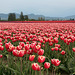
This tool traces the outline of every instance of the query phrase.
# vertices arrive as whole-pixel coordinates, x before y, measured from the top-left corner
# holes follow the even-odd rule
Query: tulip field
[[[16,23],[0,22],[0,75],[75,75],[75,23]]]

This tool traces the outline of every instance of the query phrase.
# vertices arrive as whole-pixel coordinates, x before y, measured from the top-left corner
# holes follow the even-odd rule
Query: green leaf
[[[20,65],[18,63],[17,65],[14,61],[14,63],[18,69],[18,71],[20,71],[20,67],[19,69]]]
[[[8,57],[8,53],[6,56],[8,60],[9,55]]]
[[[58,67],[61,69],[68,73],[69,73],[69,70],[62,64]]]
[[[3,67],[12,71],[15,73],[21,74],[20,73],[20,72],[14,69],[4,65],[2,65]]]

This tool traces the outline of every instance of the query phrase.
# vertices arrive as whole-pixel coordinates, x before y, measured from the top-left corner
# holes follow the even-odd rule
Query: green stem
[[[30,75],[31,75],[31,61],[30,63]]]
[[[22,58],[20,58],[21,64],[21,75],[22,75]]]
[[[41,75],[41,70],[40,70],[39,74],[40,73],[39,75]]]
[[[36,71],[35,70],[35,75],[36,75]]]
[[[53,75],[53,64],[52,66],[52,75]]]
[[[40,74],[38,75],[41,75],[41,62],[40,65],[40,73],[39,71]]]
[[[10,57],[11,59],[10,53],[9,51],[8,54],[8,67],[10,63]]]
[[[34,70],[32,70],[32,75],[34,75]]]
[[[47,70],[47,75],[48,75],[48,68]]]
[[[56,75],[56,66],[54,70],[54,75]]]

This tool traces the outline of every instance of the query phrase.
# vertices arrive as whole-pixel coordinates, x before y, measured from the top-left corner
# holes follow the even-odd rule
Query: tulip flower
[[[2,56],[4,55],[0,54],[0,58],[4,57]]]
[[[64,50],[60,53],[63,55],[65,55],[65,51]]]
[[[75,52],[75,48],[72,48],[73,52]]]
[[[51,59],[51,63],[55,65],[55,66],[59,66],[61,61],[58,60],[60,59]]]
[[[30,55],[29,58],[30,61],[34,61],[35,55]]]
[[[50,67],[50,63],[49,62],[45,62],[44,64],[44,68],[48,69]]]
[[[38,55],[43,55],[44,54],[44,50],[42,49],[41,48],[38,52]]]
[[[37,70],[39,70],[39,65],[37,63],[33,63],[32,65],[32,69],[36,71]]]
[[[39,63],[43,63],[45,60],[45,56],[38,56],[38,61]]]

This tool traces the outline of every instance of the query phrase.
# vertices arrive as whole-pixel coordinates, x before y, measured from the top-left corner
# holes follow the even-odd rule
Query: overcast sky
[[[75,15],[75,0],[0,0],[0,13],[10,13],[11,12],[20,13],[21,11],[25,14],[31,14],[32,13],[36,15],[41,15],[53,17],[63,17],[73,15]]]

